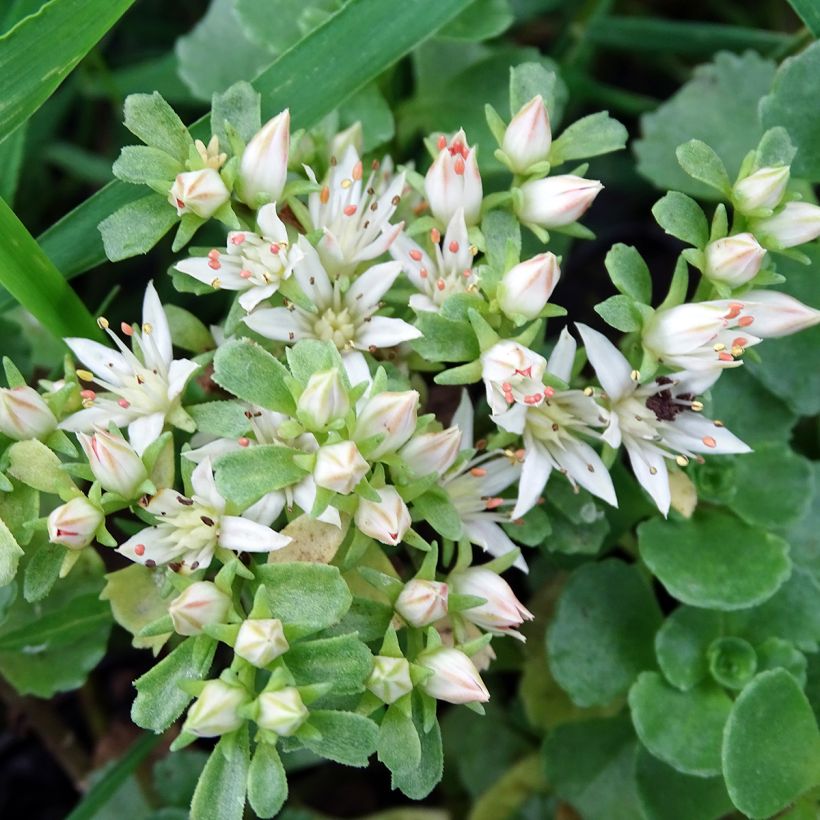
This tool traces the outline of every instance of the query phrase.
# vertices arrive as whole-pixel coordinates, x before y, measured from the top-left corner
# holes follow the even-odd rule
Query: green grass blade
[[[50,0],[35,14],[26,17],[0,38],[0,140],[32,115],[52,94],[81,59],[103,36],[135,0]]]
[[[820,4],[815,0],[789,0],[790,5],[805,24],[815,38],[820,38]]]
[[[58,337],[79,335],[96,338],[101,335],[95,321],[79,298],[4,200],[0,200],[0,284],[25,308],[49,330]]]

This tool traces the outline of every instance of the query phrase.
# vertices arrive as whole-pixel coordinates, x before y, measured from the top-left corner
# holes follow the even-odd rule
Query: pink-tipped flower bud
[[[293,735],[307,719],[309,713],[296,687],[288,687],[283,689],[260,694],[257,700],[258,711],[256,721],[259,726],[275,733],[280,736],[285,737]]]
[[[14,440],[40,439],[52,433],[57,428],[57,420],[52,411],[37,391],[27,385],[11,388],[0,388],[0,433]]]
[[[734,186],[732,192],[733,203],[740,212],[746,214],[763,209],[772,209],[778,206],[782,199],[789,181],[790,171],[788,166],[764,167],[739,181]]]
[[[751,221],[750,229],[757,235],[764,246],[779,249],[789,248],[810,242],[820,237],[820,206],[805,202],[787,202],[781,210],[768,218]]]
[[[249,700],[248,692],[243,688],[218,679],[207,681],[202,691],[189,710],[182,730],[200,737],[214,737],[223,735],[240,728],[244,721],[238,712]]]
[[[439,432],[426,433],[415,436],[403,447],[399,453],[404,462],[415,475],[424,476],[434,473],[442,474],[453,464],[460,450],[462,435],[461,430],[456,427],[451,427]]]
[[[120,436],[99,430],[91,435],[78,433],[78,439],[87,457],[93,474],[104,489],[116,493],[126,499],[132,499],[138,492],[139,488],[149,477],[142,461],[128,442]]]
[[[772,290],[751,290],[741,296],[738,302],[723,301],[714,303],[730,309],[732,304],[742,304],[742,315],[746,317],[744,324],[748,331],[761,338],[776,338],[793,334],[820,323],[820,311],[801,302],[788,294]]]
[[[462,704],[474,702],[485,702],[489,700],[489,693],[471,659],[463,652],[455,648],[442,647],[422,654],[418,659],[418,663],[434,673],[420,685],[425,692],[436,699],[456,704]]]
[[[404,587],[395,604],[395,610],[409,625],[418,628],[430,625],[446,616],[448,611],[448,585],[442,582],[420,579],[411,579]]]
[[[415,431],[419,401],[419,395],[416,390],[379,393],[367,401],[358,416],[352,438],[358,442],[378,434],[385,437],[369,455],[373,458],[395,451],[403,445]]]
[[[519,174],[525,174],[531,166],[548,159],[552,141],[551,130],[547,110],[542,97],[538,95],[521,108],[508,125],[503,138],[502,149],[510,161],[511,170]]]
[[[481,355],[482,375],[486,389],[488,402],[494,415],[502,413],[514,403],[539,404],[544,400],[544,388],[542,382],[547,363],[542,356],[512,340],[502,340]]]
[[[734,288],[738,287],[752,280],[759,272],[767,251],[758,243],[753,234],[747,232],[731,236],[709,243],[705,249],[706,266],[705,275],[710,279],[725,283]]]
[[[410,674],[410,665],[406,659],[387,656],[375,656],[373,670],[366,683],[367,689],[385,703],[391,704],[412,691],[413,685]]]
[[[509,634],[521,640],[525,640],[516,630],[526,620],[532,620],[534,616],[521,603],[505,580],[491,570],[480,567],[472,567],[466,570],[452,574],[450,581],[453,591],[459,594],[478,597],[486,599],[485,603],[462,611],[463,616],[480,628],[495,634]]]
[[[385,544],[395,546],[401,541],[411,525],[411,519],[407,506],[396,490],[392,486],[388,486],[376,491],[380,499],[377,503],[361,497],[354,518],[355,524],[361,532]]]
[[[94,539],[96,531],[104,523],[104,516],[101,510],[84,496],[78,496],[56,508],[49,515],[47,521],[49,540],[53,543],[61,544],[73,550],[79,550],[89,545]]]
[[[469,226],[477,224],[480,219],[481,204],[483,197],[483,187],[474,149],[467,145],[465,132],[461,129],[448,143],[444,137],[440,137],[440,152],[428,171],[425,180],[425,191],[431,212],[444,225],[448,224],[459,209],[463,209],[465,222]]]
[[[527,319],[535,319],[546,305],[560,278],[560,269],[557,258],[553,253],[547,252],[536,256],[513,267],[504,275],[498,287],[497,296],[499,305],[504,313],[513,318],[520,317]]]
[[[603,187],[600,182],[572,175],[561,175],[525,182],[520,189],[522,197],[517,213],[522,222],[535,224],[547,228],[557,228],[576,222],[588,209]]]
[[[168,201],[175,206],[179,216],[192,213],[204,219],[208,219],[230,199],[230,193],[217,170],[210,168],[206,168],[201,170],[186,172],[178,174],[169,192]]]
[[[362,456],[354,442],[350,441],[344,441],[321,447],[316,454],[316,460],[313,473],[315,483],[320,487],[345,495],[351,493],[369,470],[369,464]]]
[[[231,607],[231,598],[209,581],[199,581],[191,584],[169,604],[169,611],[175,630],[178,634],[188,636],[201,634],[206,626],[224,623]]]
[[[234,646],[234,653],[259,668],[265,667],[275,659],[289,650],[289,644],[284,634],[282,622],[278,619],[247,619],[241,625]]]
[[[281,196],[286,183],[290,137],[290,115],[287,109],[268,121],[246,146],[241,158],[237,186],[239,199],[256,209],[265,203],[277,201]]]
[[[311,375],[305,388],[297,401],[297,414],[300,420],[314,430],[323,430],[331,423],[345,417],[350,408],[350,404],[347,392],[338,367]]]

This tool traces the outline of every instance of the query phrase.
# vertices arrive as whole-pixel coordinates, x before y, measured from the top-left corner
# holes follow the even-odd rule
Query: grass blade
[[[820,4],[815,0],[789,0],[790,5],[805,24],[815,38],[820,38]]]

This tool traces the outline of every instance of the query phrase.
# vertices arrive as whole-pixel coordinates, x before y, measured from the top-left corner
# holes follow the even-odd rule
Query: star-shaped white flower
[[[114,341],[119,351],[85,338],[66,338],[66,343],[79,360],[91,371],[86,380],[95,382],[115,397],[99,396],[92,390],[83,390],[84,408],[68,417],[59,425],[62,429],[78,432],[91,432],[97,427],[105,428],[112,422],[119,427],[127,427],[131,445],[139,455],[162,433],[166,421],[187,430],[193,430],[193,423],[180,406],[181,397],[188,380],[200,365],[186,359],[174,360],[169,324],[153,284],[149,283],[145,293],[141,329],[123,323],[121,331],[132,339],[132,351],[111,331],[106,320],[100,319],[99,323]]]

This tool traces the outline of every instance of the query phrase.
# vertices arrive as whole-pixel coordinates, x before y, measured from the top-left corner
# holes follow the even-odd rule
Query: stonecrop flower
[[[85,338],[67,338],[65,342],[76,356],[92,372],[78,371],[78,375],[86,382],[95,382],[111,395],[98,395],[92,388],[82,391],[84,408],[63,420],[59,428],[76,432],[91,432],[97,427],[106,427],[111,423],[128,428],[130,444],[139,456],[161,434],[166,422],[190,431],[194,425],[181,407],[181,397],[188,381],[199,365],[187,359],[174,359],[168,321],[153,284],[149,282],[145,293],[141,328],[123,323],[121,327],[123,333],[131,338],[132,351],[110,329],[107,320],[100,318],[99,324],[113,340],[118,351]]]
[[[461,210],[467,225],[471,226],[479,223],[483,196],[483,187],[477,161],[475,148],[468,145],[465,133],[462,128],[448,141],[445,135],[439,136],[437,145],[439,153],[425,176],[425,190],[431,213],[443,225],[449,225],[454,216]]]

